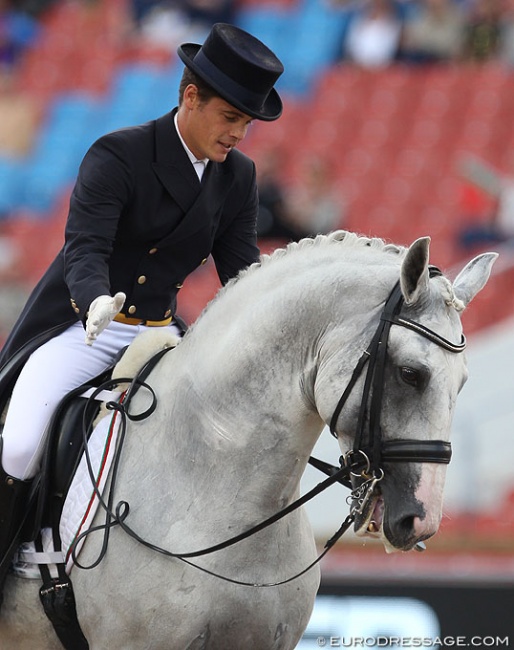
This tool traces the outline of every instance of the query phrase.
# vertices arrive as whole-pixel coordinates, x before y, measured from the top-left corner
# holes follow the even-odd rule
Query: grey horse
[[[126,523],[145,541],[178,554],[209,547],[248,529],[291,503],[300,495],[300,481],[314,445],[331,418],[357,362],[371,340],[385,302],[393,286],[399,281],[403,300],[402,315],[452,342],[462,340],[461,312],[487,282],[496,254],[487,252],[470,261],[453,282],[444,276],[429,277],[429,238],[421,238],[406,248],[340,231],[290,245],[262,259],[221,290],[175,349],[164,356],[148,378],[157,398],[156,412],[145,420],[129,423],[114,498],[131,504]],[[102,562],[93,570],[72,569],[79,621],[92,650],[293,650],[307,625],[321,577],[317,565],[297,579],[268,588],[248,585],[284,582],[314,561],[318,550],[304,510],[300,508],[273,525],[228,548],[191,560],[201,568],[145,547],[118,526],[112,529],[108,550]],[[466,378],[465,354],[454,354],[413,330],[393,325],[389,337],[380,422],[384,441],[401,438],[448,441],[457,395]],[[367,509],[355,523],[357,534],[379,536],[388,550],[408,550],[437,532],[441,517],[446,464],[407,462],[384,467],[384,476]],[[61,647],[38,602],[39,582],[10,577],[0,618],[0,649],[47,650]],[[364,378],[359,377],[335,425],[342,453],[352,448]],[[82,565],[94,562],[101,544],[100,534],[88,536],[79,557]],[[134,398],[134,411],[144,410],[149,396],[142,390]],[[341,518],[334,502],[334,526]]]

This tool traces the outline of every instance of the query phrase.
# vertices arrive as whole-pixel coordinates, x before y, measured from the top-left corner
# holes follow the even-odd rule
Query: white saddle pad
[[[116,411],[101,419],[94,429],[88,445],[92,471],[89,470],[85,456],[82,458],[65,502],[60,524],[60,534],[62,545],[62,552],[54,552],[51,529],[42,530],[43,553],[36,552],[34,543],[22,544],[14,561],[14,570],[20,576],[30,578],[40,578],[38,564],[49,564],[52,577],[57,577],[56,563],[65,563],[67,572],[71,572],[74,562],[73,556],[77,557],[86,538],[76,541],[80,535],[90,527],[100,502],[92,485],[97,484],[100,495],[104,490],[114,456],[121,419]],[[158,351],[168,348],[174,348],[180,341],[176,329],[164,328],[150,328],[136,337],[114,370],[113,377],[134,377],[137,373]],[[102,402],[117,401],[122,396],[120,392],[103,391],[94,397]],[[87,397],[94,393],[92,389],[82,395]]]
[[[65,502],[61,518],[59,530],[62,544],[62,552],[54,552],[51,528],[42,530],[43,552],[37,552],[33,542],[21,544],[13,569],[18,576],[29,578],[41,578],[37,564],[54,564],[65,562],[68,574],[74,565],[74,557],[78,557],[85,539],[77,540],[81,533],[88,530],[95,516],[99,504],[98,493],[94,488],[96,484],[98,492],[102,494],[107,481],[114,456],[121,417],[116,411],[103,417],[96,426],[89,440],[88,449],[91,468],[89,468],[86,455],[83,455],[78,467]],[[51,567],[51,572],[54,577],[58,575],[55,567]]]

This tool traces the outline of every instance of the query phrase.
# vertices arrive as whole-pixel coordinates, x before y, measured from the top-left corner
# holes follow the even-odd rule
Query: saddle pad
[[[38,564],[48,564],[52,577],[57,577],[56,563],[65,563],[68,574],[74,566],[73,556],[78,557],[85,539],[83,538],[76,544],[74,556],[72,555],[72,546],[81,533],[88,530],[95,516],[99,503],[97,492],[93,489],[93,479],[101,495],[109,476],[109,472],[114,456],[120,420],[117,410],[101,419],[95,427],[88,444],[89,456],[91,467],[90,471],[85,453],[83,454],[72,482],[63,509],[59,529],[63,551],[54,551],[52,531],[49,527],[41,530],[43,551],[37,553],[34,542],[28,542],[21,545],[15,558],[13,568],[16,575],[27,578],[40,578]]]
[[[63,509],[59,529],[67,572],[69,573],[73,566],[72,548],[80,534],[89,529],[97,510],[99,503],[98,494],[102,494],[109,476],[109,471],[114,457],[119,426],[121,419],[116,411],[111,414],[104,416],[96,426],[90,438],[88,446],[91,467],[89,469],[86,454],[82,457],[71,485]],[[78,557],[85,539],[85,536],[75,544],[74,555]],[[93,488],[93,479],[97,488],[98,492]]]

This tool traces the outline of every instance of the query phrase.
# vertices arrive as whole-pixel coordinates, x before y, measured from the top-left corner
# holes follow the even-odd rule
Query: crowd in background
[[[471,61],[480,62],[498,58],[509,64],[514,64],[514,3],[510,0],[361,0],[357,1],[328,0],[350,15],[342,42],[341,59],[368,67],[384,66],[396,61],[417,64],[458,61]]]
[[[318,0],[347,15],[342,35],[339,60],[367,67],[385,66],[397,60],[411,64],[457,61],[484,61],[496,58],[514,65],[514,0]],[[233,22],[240,4],[237,0],[131,0],[131,10],[135,29],[144,37],[171,48],[188,36],[200,39],[214,22]],[[17,59],[37,35],[37,21],[51,5],[61,0],[0,0],[0,63],[4,68],[15,64]],[[96,0],[81,0],[92,3]]]
[[[368,67],[384,66],[396,61],[415,64],[456,61],[485,61],[495,57],[514,65],[514,2],[510,0],[318,0],[344,13],[347,17],[341,37],[340,60]],[[136,24],[144,35],[161,43],[173,44],[187,33],[202,36],[213,22],[232,22],[239,5],[235,0],[133,0],[133,16]]]
[[[514,0],[317,0],[321,7],[328,7],[344,18],[339,49],[333,64],[360,66],[364,68],[381,68],[396,63],[414,66],[456,62],[484,62],[496,59],[514,65]],[[313,161],[302,172],[302,182],[293,188],[280,187],[280,162],[270,152],[257,163],[261,199],[259,236],[292,240],[330,230],[344,223],[345,211],[344,197],[335,188],[328,169],[319,160]],[[175,52],[178,43],[186,41],[201,42],[214,22],[236,22],[238,12],[244,5],[243,0],[128,0],[131,26],[130,34]],[[0,76],[12,74],[25,49],[37,39],[39,21],[46,11],[63,0],[0,0]],[[94,5],[99,0],[74,0],[79,3]],[[292,0],[288,4],[289,9],[306,0]]]
[[[283,5],[283,14],[308,5],[311,11],[328,11],[337,18],[336,50],[327,65],[380,69],[395,64],[416,68],[426,65],[479,64],[495,61],[514,66],[514,0],[263,0],[259,2],[248,0],[248,5],[258,10]],[[214,22],[239,22],[247,0],[0,0],[0,103],[3,131],[22,132],[25,138],[23,147],[17,145],[15,155],[20,159],[29,152],[38,117],[32,106],[23,106],[12,97],[7,105],[2,88],[2,75],[14,76],[26,50],[38,42],[38,35],[44,31],[43,19],[55,7],[70,5],[97,7],[117,3],[123,5],[129,27],[122,30],[123,38],[140,39],[168,50],[170,57],[180,42],[201,42]],[[352,203],[344,195],[344,178],[333,179],[333,170],[323,160],[311,159],[303,166],[293,185],[284,182],[282,152],[277,148],[255,158],[260,196],[258,234],[261,239],[289,241],[351,225]],[[464,250],[484,241],[514,239],[514,229],[511,170],[493,171],[502,178],[491,183],[492,167],[482,160],[481,172],[476,160],[471,174],[469,164],[461,178],[468,189],[462,211],[470,225],[461,234],[456,244]],[[10,272],[17,266],[11,262],[0,231],[0,275],[3,268]],[[6,118],[8,110],[19,118],[26,109],[30,114],[23,129],[8,127],[18,121]],[[11,154],[4,148],[0,129],[0,158]],[[1,213],[0,221],[7,224],[10,213]]]

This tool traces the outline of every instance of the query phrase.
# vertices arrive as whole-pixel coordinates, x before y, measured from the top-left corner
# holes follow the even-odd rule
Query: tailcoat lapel
[[[155,139],[156,160],[152,165],[155,172],[164,187],[185,212],[189,210],[198,196],[200,185],[198,177],[180,141],[174,125],[173,118],[175,110],[156,120]]]
[[[181,143],[173,123],[174,111],[158,119],[156,123],[156,160],[153,164],[154,170],[163,185],[185,213],[178,225],[160,242],[161,246],[190,237],[207,228],[213,232],[217,224],[216,215],[219,220],[219,210],[232,185],[233,174],[221,164],[211,161],[207,166],[201,183]]]

